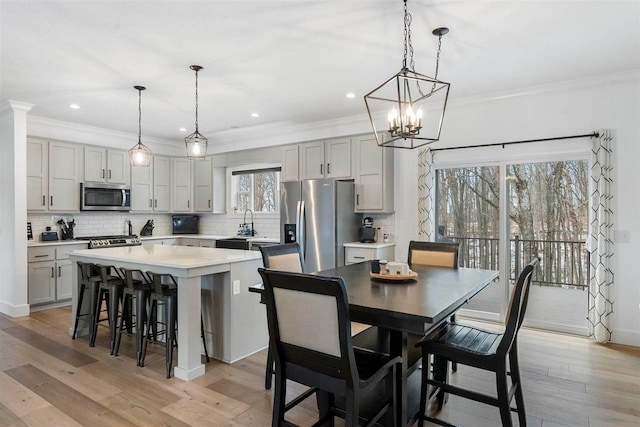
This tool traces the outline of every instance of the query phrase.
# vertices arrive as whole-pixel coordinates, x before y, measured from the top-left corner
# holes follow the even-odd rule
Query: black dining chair
[[[441,267],[458,269],[459,243],[447,243],[419,241],[410,241],[408,255],[408,263],[411,269],[413,265],[420,265]],[[452,371],[457,372],[457,363],[452,362]],[[455,313],[450,318],[451,322],[456,322]]]
[[[287,379],[312,387],[318,392],[319,420],[316,425],[333,424],[333,416],[345,416],[345,426],[358,426],[361,414],[360,410],[366,395],[378,398],[379,406],[373,409],[373,413],[366,425],[373,425],[386,414],[386,425],[395,425],[395,370],[400,358],[369,350],[359,349],[352,345],[347,294],[342,278],[333,278],[259,268],[263,281],[271,349],[274,354],[276,374],[272,426],[286,425],[285,412],[302,400],[298,398],[287,404],[285,400]],[[344,398],[344,409],[340,410],[335,406],[336,398]],[[382,382],[384,391],[379,388]]]
[[[526,426],[526,418],[523,394],[518,361],[517,338],[526,310],[532,273],[540,259],[534,258],[521,272],[511,294],[504,333],[497,333],[454,323],[449,323],[423,338],[416,346],[421,346],[423,363],[419,427],[424,426],[424,419],[439,425],[451,426],[447,422],[428,416],[426,410],[428,387],[434,386],[439,410],[444,402],[445,392],[494,406],[499,407],[502,426],[512,426],[510,411],[517,412],[520,426]],[[447,361],[455,361],[461,364],[493,372],[496,377],[497,398],[449,384],[447,380]],[[430,355],[434,356],[433,376],[430,377],[429,363]],[[516,408],[511,409],[511,401],[515,395]],[[507,376],[511,377],[511,385],[508,386]]]
[[[298,243],[289,243],[287,244],[264,246],[260,246],[264,267],[277,270],[304,273],[304,264],[300,247]],[[269,347],[267,357],[265,376],[265,389],[271,389],[273,375],[275,372],[273,368],[274,364],[273,356],[270,345]]]

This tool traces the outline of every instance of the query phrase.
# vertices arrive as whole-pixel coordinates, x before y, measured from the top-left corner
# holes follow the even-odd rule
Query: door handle
[[[305,202],[301,200],[300,209],[300,235],[301,239],[299,243],[301,248],[302,255],[302,259],[305,260],[306,258],[306,221]]]
[[[53,206],[53,197],[51,194],[50,199],[50,206]]]
[[[61,277],[61,266],[58,266],[58,277]]]
[[[356,197],[356,205],[359,205],[359,194],[357,194]]]
[[[330,163],[327,163],[327,174],[328,174],[332,173],[330,171]]]
[[[51,278],[54,278],[54,267],[51,267]]]
[[[105,176],[105,169],[102,169],[102,177],[104,180]]]
[[[44,194],[42,197],[42,205],[45,206],[46,202],[46,197]]]
[[[154,204],[155,202],[155,206],[153,207],[157,208],[157,200],[156,198]]]
[[[187,207],[190,208],[190,200],[187,200]]]
[[[149,199],[149,207],[152,208],[153,206],[153,204],[152,199]]]
[[[35,258],[40,258],[49,257],[49,255],[43,254],[41,255],[35,255]]]
[[[208,200],[208,207],[210,210],[211,206],[211,200]]]
[[[323,164],[321,164],[320,167],[320,173],[322,176],[323,172]]]
[[[365,257],[363,256],[355,256],[352,258],[357,259],[365,259]]]
[[[111,176],[111,171],[109,168],[108,173],[108,179],[111,179],[112,175]]]

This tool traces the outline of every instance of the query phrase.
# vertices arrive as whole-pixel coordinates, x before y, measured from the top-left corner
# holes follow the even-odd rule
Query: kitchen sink
[[[220,239],[216,240],[216,248],[237,249],[245,250],[249,250],[250,244],[247,238],[239,237],[235,237],[231,238]]]

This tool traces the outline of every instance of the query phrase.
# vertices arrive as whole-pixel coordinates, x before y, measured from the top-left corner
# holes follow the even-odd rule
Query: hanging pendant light
[[[187,158],[194,159],[205,158],[206,155],[208,139],[198,132],[198,72],[203,68],[198,65],[191,65],[190,69],[194,71],[196,76],[195,83],[196,92],[195,115],[195,132],[185,138],[185,141],[187,153]]]
[[[432,34],[438,37],[438,46],[435,77],[429,77],[415,71],[411,38],[411,26],[412,16],[407,10],[407,0],[404,0],[404,57],[401,70],[364,97],[367,110],[378,145],[387,147],[413,149],[439,140],[450,87],[449,83],[438,80],[438,73],[442,36],[450,31],[444,27],[433,30]],[[407,52],[411,61],[407,62]],[[382,131],[386,133],[378,134]]]
[[[150,149],[141,142],[141,92],[147,88],[140,86],[133,86],[139,93],[139,124],[138,143],[128,151],[131,166],[143,166],[147,167],[150,165],[152,153]]]

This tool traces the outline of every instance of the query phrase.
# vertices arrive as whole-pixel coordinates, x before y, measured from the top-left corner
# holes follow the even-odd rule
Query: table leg
[[[201,336],[200,329],[201,307],[201,276],[188,278],[178,277],[178,363],[174,370],[174,377],[188,381],[205,374],[204,366],[201,362]]]
[[[407,380],[409,367],[408,364],[408,357],[407,344],[408,336],[407,332],[393,331],[390,331],[390,352],[392,356],[401,356],[401,362],[396,370],[396,386],[397,408],[397,427],[403,427],[407,425],[408,411],[408,393]]]

